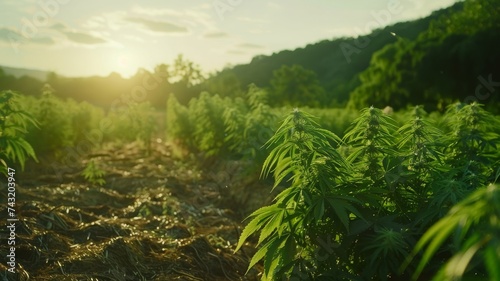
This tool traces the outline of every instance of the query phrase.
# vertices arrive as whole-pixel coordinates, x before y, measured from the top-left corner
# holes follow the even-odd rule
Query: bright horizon
[[[199,65],[205,73],[221,70],[224,66],[248,63],[256,55],[267,55],[284,50],[290,50],[328,39],[366,34],[375,28],[428,16],[432,11],[451,6],[456,0],[432,0],[338,1],[268,1],[222,0],[210,1],[194,0],[189,2],[148,0],[139,2],[110,0],[78,2],[74,0],[6,0],[0,2],[0,65],[56,72],[65,76],[88,76],[97,75],[106,76],[115,71],[125,78],[135,74],[139,68],[151,69],[162,63],[171,64],[179,54]]]

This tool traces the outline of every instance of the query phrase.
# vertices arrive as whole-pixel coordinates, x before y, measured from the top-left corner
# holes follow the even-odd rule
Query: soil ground
[[[216,177],[204,177],[202,173],[174,159],[167,145],[156,143],[150,156],[145,156],[145,152],[138,143],[104,149],[92,157],[106,172],[106,184],[102,187],[86,182],[79,172],[64,175],[59,181],[41,168],[29,168],[26,172],[16,174],[16,212],[18,220],[16,227],[16,274],[7,273],[8,231],[4,226],[0,232],[0,280],[236,280],[258,280],[260,268],[252,269],[245,275],[249,260],[255,252],[255,245],[247,244],[238,253],[233,252],[243,227],[242,213],[238,209],[238,201],[226,194],[234,194],[220,187],[221,182],[212,182]],[[3,222],[7,219],[7,206],[3,203],[0,208],[0,217]],[[6,203],[6,188],[2,188],[1,200]],[[261,192],[268,198],[269,192]]]

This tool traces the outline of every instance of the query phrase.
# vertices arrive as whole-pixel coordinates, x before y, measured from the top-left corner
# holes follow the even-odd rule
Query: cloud
[[[67,29],[67,26],[62,23],[58,22],[60,23],[56,23],[51,26],[50,27],[50,28],[58,31],[65,30]]]
[[[218,31],[217,24],[213,19],[213,15],[205,10],[203,4],[189,9],[170,9],[166,8],[135,5],[129,9],[123,10],[116,10],[94,15],[86,20],[82,26],[83,28],[95,31],[95,34],[102,34],[103,31],[109,31],[111,35],[114,31],[126,31],[129,33],[136,30],[153,36],[164,35],[182,35],[196,34],[203,38],[219,38],[226,37],[221,33],[217,35],[214,31]]]
[[[0,27],[0,40],[6,42],[11,42],[11,40],[17,40],[23,37],[22,36],[18,31],[17,31],[13,29],[4,27]]]
[[[91,45],[107,43],[108,41],[100,37],[94,35],[88,32],[69,29],[68,26],[62,23],[58,22],[50,26],[49,28],[58,32],[66,37],[66,39],[74,43],[87,45]]]
[[[56,44],[55,40],[49,37],[37,37],[30,39],[33,43],[43,45],[52,45]]]
[[[159,18],[164,18],[175,19],[175,22],[182,23],[186,26],[194,27],[199,26],[205,27],[208,29],[216,27],[211,14],[206,12],[202,5],[198,7],[199,8],[194,7],[190,9],[176,9],[178,10],[170,9],[152,8],[146,7],[136,6],[131,9],[131,12],[138,15],[142,18],[145,17],[149,19],[152,17]]]
[[[265,48],[264,46],[256,44],[248,43],[243,43],[238,45],[235,47],[242,49],[261,49]]]
[[[19,44],[19,43],[23,44],[32,43],[30,44],[47,45],[53,45],[57,42],[51,38],[46,36],[39,36],[35,35],[34,37],[30,38],[25,37],[18,31],[14,29],[6,27],[0,27],[0,41],[7,42],[5,43]]]
[[[62,31],[62,32],[67,38],[69,40],[75,43],[82,44],[91,45],[104,43],[108,42],[106,40],[96,36],[87,33],[76,31]]]
[[[223,38],[230,37],[228,36],[230,35],[225,32],[210,32],[205,34],[202,36],[205,38],[213,39],[218,38]]]
[[[147,30],[150,31],[162,33],[187,33],[188,31],[187,27],[177,25],[169,22],[161,21],[157,21],[145,19],[137,17],[127,17],[125,20],[129,22],[138,24],[140,25]]]

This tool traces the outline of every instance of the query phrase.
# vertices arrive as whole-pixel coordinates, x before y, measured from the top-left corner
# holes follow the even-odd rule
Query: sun
[[[138,67],[137,62],[137,58],[133,53],[125,51],[121,51],[123,52],[118,52],[114,54],[111,63],[114,72],[120,73],[122,76],[127,77],[134,75],[137,70]]]

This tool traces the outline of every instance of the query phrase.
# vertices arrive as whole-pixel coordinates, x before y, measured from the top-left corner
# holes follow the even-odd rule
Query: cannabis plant
[[[145,148],[148,155],[151,153],[151,144],[152,138],[156,130],[157,121],[155,117],[155,108],[148,102],[143,102],[139,103],[132,103],[124,110],[111,112],[108,116],[111,124],[112,124],[108,130],[106,136],[108,140],[123,143],[127,143],[135,141],[139,141]]]
[[[204,157],[208,157],[215,156],[226,149],[224,144],[225,132],[224,120],[222,118],[225,108],[228,106],[229,100],[220,98],[218,95],[211,96],[206,92],[202,92],[198,98],[199,99],[194,99],[189,102],[189,117],[193,126],[193,139],[194,145],[199,153],[202,153]]]
[[[91,159],[87,164],[85,168],[82,172],[82,175],[89,183],[101,186],[105,184],[106,183],[105,179],[103,179],[104,174],[105,176],[105,171],[100,167],[94,159]]]
[[[224,121],[226,128],[226,137],[225,141],[233,153],[245,159],[250,159],[259,165],[263,162],[266,156],[265,151],[262,147],[265,143],[272,135],[276,116],[267,104],[267,93],[261,89],[252,84],[249,88],[246,99],[243,104],[237,99],[233,102],[233,106],[227,108],[224,114]]]
[[[0,94],[0,173],[7,176],[7,167],[17,162],[24,170],[25,161],[29,158],[37,159],[34,151],[31,145],[25,140],[24,136],[27,132],[27,127],[30,125],[37,126],[37,123],[33,117],[25,111],[21,109],[20,96],[12,91],[1,91]]]
[[[362,201],[364,218],[356,218],[353,222],[353,226],[339,248],[350,254],[343,257],[343,266],[350,272],[362,278],[366,278],[375,276],[383,281],[398,270],[400,260],[405,257],[411,248],[411,238],[407,230],[406,221],[402,218],[407,211],[406,192],[403,184],[406,170],[403,164],[404,159],[400,152],[395,149],[398,138],[397,126],[394,120],[379,109],[371,107],[361,111],[361,115],[354,122],[350,129],[345,133],[344,140],[349,149],[347,159],[354,168],[355,172],[352,177],[347,179],[359,192],[356,197]]]
[[[266,144],[272,149],[263,166],[262,176],[273,175],[275,181],[274,188],[286,181],[290,185],[276,196],[272,205],[258,209],[248,217],[250,221],[243,231],[237,246],[236,252],[252,233],[261,232],[257,244],[262,245],[250,262],[249,269],[262,259],[264,263],[263,280],[274,280],[281,276],[290,276],[294,274],[304,274],[311,278],[318,276],[316,270],[321,266],[315,256],[315,251],[320,247],[319,243],[328,237],[338,242],[347,230],[352,217],[361,217],[356,207],[360,202],[355,197],[355,191],[347,189],[342,179],[347,177],[352,171],[350,165],[343,159],[335,148],[341,141],[336,135],[319,127],[310,115],[295,109],[284,121],[275,134]]]
[[[71,126],[71,115],[69,111],[72,110],[63,101],[54,96],[53,90],[49,85],[45,85],[42,91],[42,96],[38,99],[34,108],[29,109],[38,122],[38,127],[30,127],[29,133],[27,138],[39,155],[51,155],[62,156],[62,148],[67,147],[73,147],[73,137],[74,133]]]
[[[439,251],[441,246],[450,238],[454,254],[441,268],[432,280],[460,280],[464,277],[477,278],[484,280],[500,280],[500,187],[496,185],[489,185],[488,187],[478,189],[451,209],[448,214],[431,227],[421,238],[411,255],[406,264],[420,251],[424,251],[420,262],[412,278],[417,279],[427,264],[431,262],[434,255]]]
[[[192,149],[190,140],[193,139],[191,135],[193,130],[192,125],[189,118],[189,112],[187,108],[181,105],[173,94],[170,94],[167,101],[166,120],[166,138],[171,141],[179,145],[185,146]]]
[[[345,134],[344,138],[353,148],[348,158],[349,162],[357,166],[362,176],[370,179],[375,183],[383,180],[384,170],[382,163],[382,159],[386,156],[395,154],[393,150],[394,144],[394,135],[396,128],[395,122],[387,115],[383,114],[381,110],[373,107],[361,110],[361,116],[354,121],[354,126]]]
[[[262,177],[273,174],[275,186],[285,189],[275,197],[273,204],[257,210],[248,217],[249,222],[242,233],[236,251],[255,233],[260,233],[256,244],[261,246],[250,262],[250,268],[262,260],[264,265],[263,280],[275,280],[282,277],[303,280],[408,280],[412,274],[429,276],[436,272],[441,264],[446,263],[445,269],[439,271],[440,280],[451,280],[462,275],[489,274],[494,280],[498,279],[498,247],[498,188],[480,188],[496,181],[500,175],[499,154],[496,147],[500,139],[498,135],[499,120],[483,110],[479,104],[455,105],[445,114],[446,126],[438,128],[421,107],[416,107],[400,128],[393,119],[374,107],[364,109],[341,140],[332,132],[320,128],[311,115],[294,109],[267,143],[270,152],[262,167]],[[404,271],[400,271],[402,262],[409,257],[413,257],[428,244],[420,265],[408,264]],[[479,258],[471,258],[475,255],[483,258],[483,264]]]
[[[482,109],[482,106],[476,103],[466,105],[462,104],[451,105],[446,114],[447,134],[442,136],[443,150],[443,164],[439,166],[439,173],[435,173],[434,179],[431,185],[433,195],[430,201],[430,207],[438,211],[434,213],[437,218],[443,217],[451,207],[459,202],[476,189],[487,185],[492,182],[498,163],[499,157],[497,150],[497,145],[500,140],[497,130],[500,125],[499,119]]]

